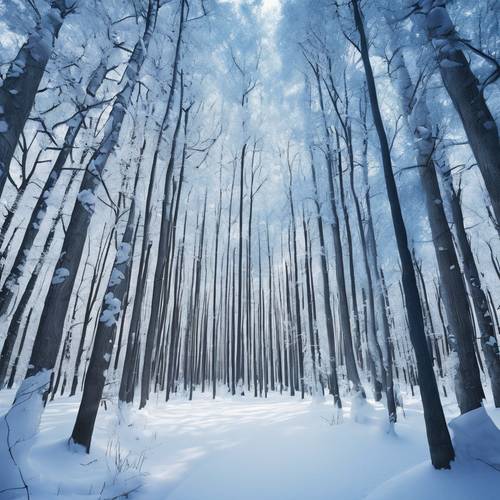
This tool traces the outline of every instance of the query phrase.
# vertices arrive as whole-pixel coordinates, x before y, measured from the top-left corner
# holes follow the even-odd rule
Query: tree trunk
[[[0,317],[7,314],[15,296],[16,288],[25,268],[31,250],[47,210],[47,203],[54,188],[73,149],[75,141],[87,115],[88,110],[81,110],[69,121],[62,147],[46,180],[29,220],[22,240],[10,271],[0,291]],[[86,89],[86,93],[89,98],[93,98],[103,82],[107,71],[107,58],[103,57],[99,65],[92,74]],[[82,157],[82,163],[85,157],[85,153]]]
[[[70,190],[77,173],[76,170],[72,175],[70,180],[67,186],[57,215],[53,221],[40,256],[23,293],[15,309],[9,324],[6,337],[2,349],[0,357],[0,388],[3,387],[12,355],[19,331],[20,326],[23,319],[25,310],[31,297],[35,287],[41,270],[45,261],[53,240],[58,223],[61,219],[67,196]]]
[[[438,266],[443,300],[453,340],[452,347],[458,356],[458,365],[455,375],[455,390],[459,406],[462,413],[479,408],[484,395],[481,384],[480,375],[474,350],[473,329],[467,295],[452,237],[445,213],[436,172],[436,167],[433,157],[436,146],[432,133],[432,125],[424,91],[416,102],[415,91],[401,51],[395,51],[396,72],[391,74],[397,78],[396,82],[408,126],[414,137],[414,144],[417,154],[417,163],[424,194],[427,213],[432,235],[434,248]],[[393,46],[398,42],[394,38]]]
[[[289,193],[288,193],[290,208],[292,235],[293,257],[293,272],[291,272],[294,285],[295,294],[295,327],[297,339],[298,358],[299,370],[298,374],[299,378],[301,394],[303,400],[305,391],[304,386],[304,374],[303,351],[302,329],[301,318],[301,312],[299,292],[299,282],[297,252],[297,240],[296,227],[295,212],[292,191],[292,172],[291,165],[287,151],[287,156],[289,172]]]
[[[357,0],[351,0],[356,27],[360,38],[360,46],[370,100],[373,119],[380,143],[385,182],[390,205],[399,256],[401,261],[403,288],[407,306],[410,337],[416,354],[419,378],[427,435],[432,463],[435,468],[450,468],[450,462],[454,459],[454,452],[441,404],[431,361],[427,348],[423,318],[411,254],[409,250],[406,229],[403,218],[398,194],[394,177],[389,147],[380,111],[374,77],[369,57],[369,51],[361,13]]]
[[[64,322],[87,233],[89,224],[93,214],[95,201],[95,191],[100,184],[99,180],[106,166],[107,161],[115,147],[131,96],[139,76],[140,69],[146,57],[147,50],[154,28],[158,3],[150,0],[144,35],[136,44],[125,72],[125,81],[123,90],[118,94],[109,117],[103,140],[94,153],[83,178],[82,187],[65,234],[64,242],[45,302],[33,348],[26,377],[18,390],[13,404],[6,417],[16,424],[11,426],[13,440],[27,434],[34,436],[38,430],[39,423],[48,394],[54,367],[58,353],[64,326]],[[30,421],[14,417],[25,412],[30,407]]]
[[[492,315],[496,314],[494,309],[490,310],[485,292],[484,292],[480,277],[465,228],[463,215],[460,200],[460,191],[455,192],[450,172],[444,176],[444,193],[450,202],[453,222],[461,255],[464,272],[472,299],[481,338],[481,344],[490,380],[495,406],[500,408],[500,357]]]
[[[489,109],[484,96],[483,90],[479,88],[478,81],[471,69],[470,64],[460,47],[466,41],[460,38],[443,2],[436,0],[418,0],[414,17],[419,17],[418,23],[423,14],[423,22],[428,36],[434,48],[439,66],[440,73],[445,87],[460,117],[470,145],[475,157],[489,195],[492,207],[496,220],[497,231],[500,231],[500,159],[500,145],[497,125]]]
[[[364,393],[357,368],[354,353],[347,296],[342,245],[340,234],[340,229],[336,203],[334,176],[334,161],[331,141],[330,130],[327,123],[319,72],[319,68],[313,67],[317,82],[320,105],[325,133],[327,171],[328,177],[329,197],[332,213],[333,220],[331,225],[333,236],[335,255],[335,264],[338,294],[339,294],[339,312],[347,374],[347,377],[352,384],[355,392]]]
[[[127,290],[127,282],[126,277],[129,273],[132,260],[131,252],[135,229],[135,194],[138,178],[138,174],[135,180],[133,197],[129,211],[127,225],[120,244],[117,248],[112,270],[103,300],[91,356],[85,379],[82,397],[71,437],[72,442],[78,445],[84,446],[87,453],[89,452],[95,421],[102,396],[113,349],[117,326],[123,306],[122,302]]]
[[[182,74],[181,76],[181,86],[178,117],[172,141],[170,156],[165,177],[163,195],[158,252],[157,260],[154,273],[151,309],[151,315],[147,331],[142,374],[141,379],[141,390],[140,409],[145,406],[149,396],[149,391],[151,379],[152,357],[155,340],[158,333],[158,323],[160,307],[160,302],[164,285],[163,277],[168,255],[169,215],[169,195],[174,167],[178,135],[181,129],[182,119],[183,87]]]
[[[20,136],[31,111],[39,85],[50,57],[53,45],[57,38],[65,16],[69,13],[65,5],[65,0],[52,0],[48,12],[39,20],[35,29],[29,36],[10,65],[0,88],[0,196],[3,190],[8,175],[10,164]]]
[[[331,296],[326,253],[323,223],[318,197],[316,173],[315,170],[314,159],[311,152],[311,165],[314,190],[314,202],[316,209],[316,216],[319,234],[320,252],[321,267],[323,286],[323,296],[326,326],[327,332],[327,337],[329,349],[329,382],[330,390],[334,399],[334,405],[339,409],[342,407],[339,390],[337,374],[335,339],[333,317],[330,300]]]

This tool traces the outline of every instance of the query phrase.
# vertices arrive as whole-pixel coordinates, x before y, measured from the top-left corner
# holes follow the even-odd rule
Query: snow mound
[[[430,462],[425,462],[410,469],[385,482],[365,498],[369,500],[390,500],[394,499],[415,500],[440,500],[444,498],[451,498],[455,500],[469,500],[477,498],[484,500],[495,500],[499,499],[500,483],[500,431],[482,406],[450,421],[449,426],[453,433],[453,443],[457,459],[451,465],[451,470],[435,470]]]
[[[129,494],[136,494],[142,488],[145,476],[142,470],[145,455],[143,441],[136,443],[136,436],[132,436],[128,429],[118,426],[115,408],[101,413],[95,442],[89,455],[80,447],[68,442],[78,407],[78,402],[68,401],[49,404],[42,417],[42,433],[33,436],[35,422],[29,421],[37,416],[36,405],[41,404],[41,398],[30,397],[27,405],[14,405],[10,412],[0,418],[0,500],[25,500],[29,496],[34,500],[99,500],[124,498]],[[29,378],[18,400],[32,388],[45,381],[41,376]],[[13,390],[5,390],[0,396],[0,402],[9,405],[14,394]],[[21,419],[25,425],[19,427],[12,424]]]
[[[485,463],[499,470],[500,472],[500,431],[490,417],[484,408],[484,406],[475,410],[470,411],[452,420],[449,425],[453,433],[453,442],[457,458],[462,459],[474,459]]]
[[[353,395],[352,399],[350,416],[352,421],[361,424],[366,424],[373,420],[375,416],[375,412],[371,405],[369,405],[365,398],[364,399],[360,393]]]
[[[364,498],[367,500],[440,500],[444,499],[465,500],[479,499],[484,500],[498,500],[498,493],[500,489],[500,476],[499,472],[486,465],[476,461],[464,462],[456,460],[452,465],[452,470],[435,470],[429,461],[420,464],[385,482]]]

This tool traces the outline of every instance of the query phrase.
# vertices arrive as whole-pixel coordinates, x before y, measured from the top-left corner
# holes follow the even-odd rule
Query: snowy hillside
[[[470,450],[462,450],[451,471],[438,472],[434,470],[427,457],[422,410],[417,398],[408,398],[396,433],[388,433],[383,405],[370,401],[364,409],[347,406],[341,414],[335,414],[331,401],[293,399],[276,394],[265,400],[221,398],[175,399],[166,406],[155,400],[146,411],[121,414],[112,403],[103,411],[96,430],[91,455],[69,448],[61,435],[69,435],[78,404],[70,398],[61,398],[47,408],[42,421],[40,434],[23,472],[34,499],[109,499],[128,492],[133,499],[193,500],[198,499],[238,500],[363,499],[405,500],[413,499],[496,500],[500,486],[500,473],[493,468],[500,465],[500,453],[485,445],[479,455]],[[481,433],[476,422],[469,422],[454,438],[455,443],[466,434],[474,443],[478,435],[488,443],[499,436]],[[452,418],[458,414],[455,404],[444,401],[447,417]],[[6,408],[14,393],[6,390],[2,396],[2,411]],[[500,412],[489,407],[488,411],[499,424]]]

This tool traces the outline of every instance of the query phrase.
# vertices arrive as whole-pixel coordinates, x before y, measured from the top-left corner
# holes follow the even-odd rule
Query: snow
[[[475,459],[489,465],[500,471],[500,431],[489,416],[485,409],[481,407],[458,417],[451,421],[449,425],[453,433],[453,440],[456,456],[461,459]]]
[[[95,194],[89,189],[85,189],[80,192],[77,197],[79,202],[81,203],[85,210],[91,214],[93,214],[95,210],[96,198]]]
[[[31,447],[38,430],[40,417],[43,411],[43,404],[42,395],[49,385],[51,372],[45,370],[27,378],[23,381],[17,392],[14,402],[10,407],[2,407],[0,422],[0,490],[4,488],[18,488],[28,481],[30,466],[28,460]],[[4,492],[0,498],[19,498]],[[13,397],[15,391],[9,391]]]
[[[463,66],[459,63],[455,61],[454,61],[445,58],[440,61],[440,66],[444,68],[455,68]]]
[[[179,396],[165,404],[161,396],[141,411],[108,403],[107,412],[101,406],[90,455],[67,444],[78,409],[78,399],[61,398],[49,403],[42,419],[41,432],[31,451],[27,475],[33,500],[103,498],[134,490],[131,500],[266,500],[381,499],[388,500],[493,499],[500,488],[500,474],[489,466],[463,453],[468,439],[491,438],[492,432],[499,432],[483,410],[467,419],[460,418],[451,424],[454,434],[460,434],[458,457],[451,471],[435,471],[429,463],[421,405],[416,397],[408,399],[393,434],[386,433],[386,412],[382,405],[371,401],[351,414],[352,406],[345,396],[342,423],[332,425],[333,407],[331,400],[305,400],[272,394],[268,399],[199,396],[191,402]],[[0,396],[0,413],[8,407],[14,391],[1,391]],[[449,402],[444,405],[449,418],[457,415],[456,404]],[[478,433],[467,434],[469,429],[479,423]],[[499,423],[500,411],[488,409]]]
[[[449,16],[445,7],[437,7],[432,8],[428,14],[426,20],[428,28],[432,35],[437,37],[446,36],[453,32],[454,28],[453,24]]]
[[[125,242],[121,242],[117,250],[115,261],[117,265],[121,264],[127,261],[128,261],[130,254],[131,250],[131,246],[129,243]]]
[[[366,500],[381,500],[389,498],[403,498],[407,500],[419,500],[423,498],[451,498],[455,500],[470,500],[475,497],[484,500],[496,500],[498,496],[498,487],[500,464],[500,431],[483,407],[453,419],[449,424],[453,435],[453,441],[456,457],[451,469],[447,471],[436,471],[427,463],[420,464],[379,486]],[[495,415],[500,416],[498,409]]]
[[[385,483],[365,498],[369,500],[403,499],[408,500],[436,499],[470,500],[477,498],[484,500],[498,500],[499,473],[478,462],[466,462],[456,461],[451,471],[436,471],[427,463],[420,464]]]
[[[20,54],[20,55],[19,59],[13,62],[9,69],[8,73],[8,77],[11,78],[16,78],[20,76],[24,73],[26,62],[24,57],[24,54]]]
[[[117,298],[116,298],[112,292],[108,292],[105,297],[105,302],[106,308],[102,312],[99,321],[105,323],[106,326],[113,326],[117,322],[121,309],[121,301]]]
[[[62,267],[55,269],[51,284],[59,284],[63,283],[70,274],[69,270],[66,268]]]
[[[125,277],[125,275],[118,269],[113,267],[109,281],[109,286],[112,287],[117,285],[121,283],[121,282]]]

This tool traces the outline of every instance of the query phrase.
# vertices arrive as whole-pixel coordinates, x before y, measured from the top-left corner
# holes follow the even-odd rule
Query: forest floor
[[[490,445],[500,431],[485,420],[486,412],[463,425],[455,426],[455,441],[459,433],[462,438],[456,445],[458,457],[450,471],[435,471],[429,463],[422,411],[418,398],[407,398],[394,432],[388,432],[384,407],[372,401],[365,407],[354,409],[346,399],[342,415],[334,415],[331,400],[317,401],[273,395],[266,400],[250,397],[184,400],[175,398],[166,405],[160,400],[151,400],[146,410],[128,410],[126,416],[110,403],[100,410],[90,455],[69,448],[67,443],[78,408],[78,398],[61,398],[49,403],[42,420],[40,434],[35,441],[23,472],[32,500],[42,500],[55,498],[72,499],[84,498],[111,499],[128,492],[132,500],[298,500],[416,499],[491,500],[500,498],[500,457]],[[0,391],[0,414],[4,413],[14,395],[13,391]],[[456,417],[458,413],[455,403],[444,401],[448,419]],[[500,411],[487,407],[488,413],[500,427]]]

